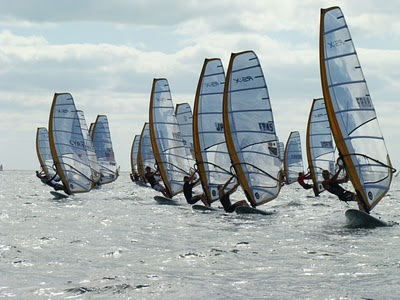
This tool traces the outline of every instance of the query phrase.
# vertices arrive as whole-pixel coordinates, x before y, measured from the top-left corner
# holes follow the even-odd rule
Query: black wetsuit
[[[229,198],[229,195],[225,193],[220,199],[220,201],[223,207],[226,212],[231,213],[235,211],[235,207],[232,204]]]
[[[152,187],[157,184],[157,182],[155,178],[153,173],[145,173],[145,177],[148,183],[149,182],[151,186]]]
[[[192,190],[196,182],[190,183],[186,181],[183,186],[183,192],[188,204],[194,204],[200,200],[201,199],[201,195],[197,195],[193,197]]]
[[[355,194],[342,188],[337,182],[333,182],[335,183],[330,183],[327,190],[328,191],[333,194],[339,197],[340,200],[345,201],[354,201],[354,198],[353,198]]]

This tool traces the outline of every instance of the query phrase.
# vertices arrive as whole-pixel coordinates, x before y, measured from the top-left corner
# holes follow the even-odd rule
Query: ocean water
[[[29,299],[400,299],[400,226],[370,229],[348,228],[343,212],[350,206],[325,193],[317,198],[312,197],[312,192],[303,190],[295,184],[283,188],[278,198],[259,208],[275,213],[269,216],[225,214],[221,211],[213,212],[196,212],[181,198],[181,206],[158,205],[152,198],[158,193],[151,189],[137,186],[130,181],[128,173],[123,173],[117,181],[92,192],[57,200],[48,192],[52,189],[44,185],[36,178],[33,171],[3,171],[0,175],[0,298]],[[373,215],[388,221],[400,222],[400,178],[395,178],[391,190],[373,211]]]

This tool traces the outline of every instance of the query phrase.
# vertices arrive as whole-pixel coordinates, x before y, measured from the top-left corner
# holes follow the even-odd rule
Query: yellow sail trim
[[[46,129],[43,127],[39,127],[37,128],[36,139],[36,148],[37,156],[41,166],[41,168],[48,178],[49,176],[47,169],[43,160],[40,153],[39,146],[39,132],[41,128],[42,128]]]
[[[69,95],[68,93],[55,93],[54,95],[52,104],[50,112],[48,128],[49,140],[50,149],[53,159],[55,165],[59,176],[64,185],[70,194],[72,194],[72,193],[65,175],[60,163],[57,152],[55,147],[53,131],[53,121],[54,109],[57,98],[60,95],[68,94]]]
[[[237,154],[235,150],[229,122],[228,109],[228,101],[229,83],[235,57],[242,54],[247,53],[253,51],[242,51],[244,52],[232,53],[231,55],[229,64],[226,76],[223,99],[223,121],[224,131],[228,152],[230,156],[233,167],[234,167],[237,178],[242,188],[245,193],[246,197],[253,205],[257,205],[262,204],[256,202],[253,196]],[[262,203],[264,203],[268,201],[263,201]]]
[[[326,9],[321,9],[320,27],[319,48],[320,64],[321,82],[326,110],[331,129],[332,134],[335,140],[336,146],[343,161],[348,175],[352,183],[355,190],[359,192],[365,205],[370,208],[367,198],[362,187],[357,173],[353,164],[352,159],[344,140],[339,127],[335,114],[332,102],[329,91],[327,78],[326,75],[326,69],[324,55],[324,18],[326,13],[332,10],[340,8],[338,6],[334,6]]]
[[[204,192],[209,202],[212,198],[212,197],[209,191],[209,187],[207,181],[203,158],[201,154],[201,150],[199,137],[198,120],[198,116],[200,96],[202,81],[208,62],[215,60],[219,60],[216,57],[211,59],[205,59],[203,65],[199,78],[195,96],[193,115],[193,121],[192,125],[193,131],[194,156],[196,161],[197,166],[199,175]]]
[[[156,84],[157,81],[162,80],[167,80],[164,78],[154,78],[151,92],[149,110],[149,122],[150,138],[153,152],[160,175],[167,190],[169,195],[173,196],[171,188],[169,184],[166,172],[162,162],[161,156],[158,147],[155,136],[154,127],[153,109],[154,101],[154,92]]]

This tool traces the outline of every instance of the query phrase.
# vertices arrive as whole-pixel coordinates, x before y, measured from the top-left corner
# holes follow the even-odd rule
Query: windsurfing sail
[[[253,205],[259,205],[275,199],[279,193],[281,185],[280,173],[281,167],[281,162],[279,158],[277,140],[273,115],[266,83],[259,60],[253,50],[231,54],[225,85],[223,103],[223,124],[227,146],[233,166],[247,198]]]
[[[98,162],[100,166],[100,171],[102,175],[100,182],[102,184],[106,184],[116,180],[119,174],[119,169],[117,166],[112,145],[111,137],[108,120],[106,115],[98,115],[95,123],[93,127],[92,139],[94,146]]]
[[[139,148],[137,157],[139,174],[143,181],[147,182],[146,178],[145,177],[145,169],[148,165],[152,170],[154,170],[156,162],[154,156],[151,143],[150,136],[149,123],[146,122],[143,127],[140,137],[139,144]]]
[[[190,174],[190,166],[185,147],[177,120],[174,114],[174,107],[172,101],[169,85],[167,79],[154,79],[151,93],[149,113],[149,125],[151,142],[154,156],[162,179],[168,192],[171,197],[183,191],[184,177]]]
[[[302,156],[301,142],[300,135],[298,131],[294,131],[290,133],[287,141],[284,153],[284,158],[283,163],[284,161],[285,178],[286,184],[290,184],[297,181],[300,172],[303,173],[304,171]]]
[[[47,129],[44,127],[39,127],[38,129],[37,127],[36,140],[36,150],[39,162],[40,162],[41,168],[47,177],[47,178],[51,178],[56,174],[54,169],[53,168],[53,158],[51,154],[49,142],[49,137]]]
[[[308,121],[306,135],[306,149],[308,164],[311,176],[314,183],[315,189],[318,194],[325,190],[322,185],[323,178],[322,175],[322,170],[327,170],[332,174],[335,172],[335,148],[333,142],[328,118],[325,107],[324,99],[320,98],[321,99],[314,99],[311,108]]]
[[[50,112],[48,129],[49,135],[49,144],[54,163],[58,174],[69,193],[79,193],[91,191],[93,181],[92,178],[92,172],[89,163],[88,156],[86,151],[85,142],[76,108],[71,94],[67,93],[55,93]]]
[[[194,151],[193,138],[192,122],[193,120],[192,111],[190,105],[187,103],[180,103],[182,104],[177,104],[175,110],[175,115],[177,119],[184,143],[188,153],[190,159],[194,156],[193,151]]]
[[[133,142],[132,142],[130,159],[131,167],[131,173],[133,174],[138,173],[138,163],[137,158],[139,149],[140,135],[135,135]]]
[[[214,59],[205,59],[199,79],[194,103],[193,126],[193,130],[194,150],[197,166],[203,189],[208,200],[215,200],[219,198],[217,186],[223,184],[231,177],[230,167],[231,163],[225,140],[222,111],[222,107],[225,79],[225,74],[221,60],[214,57]]]
[[[77,110],[77,112],[79,119],[82,132],[84,139],[85,148],[87,153],[88,158],[90,167],[92,171],[92,177],[94,184],[98,183],[100,179],[101,174],[100,173],[100,168],[95,151],[91,137],[88,130],[87,125],[83,111],[79,110]]]
[[[394,170],[391,164],[383,136],[380,129],[374,107],[348,27],[340,7],[333,7],[321,10],[320,29],[320,60],[321,82],[326,109],[331,129],[339,154],[343,161],[348,175],[358,195],[369,209],[373,208],[389,190]]]

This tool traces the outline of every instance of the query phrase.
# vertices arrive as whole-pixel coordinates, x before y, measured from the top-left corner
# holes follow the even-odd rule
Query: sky
[[[64,0],[20,0],[16,1],[0,0],[0,162],[6,169],[39,170],[35,146],[36,127],[47,127],[51,102],[55,92],[68,92],[72,94],[77,108],[84,111],[87,123],[93,122],[98,114],[107,114],[116,160],[122,171],[130,169],[130,149],[135,134],[140,134],[144,122],[148,121],[148,108],[153,78],[168,78],[174,104],[188,102],[192,107],[200,72],[205,58],[220,57],[226,71],[231,53],[252,50],[258,55],[268,86],[277,134],[281,141],[286,141],[291,131],[299,130],[304,148],[306,125],[313,98],[322,97],[319,68],[318,40],[320,9],[336,5],[341,7],[352,35],[393,165],[400,170],[400,137],[398,121],[400,117],[400,1],[392,0],[387,1],[361,0],[344,1],[290,0],[269,1],[205,0]]]

